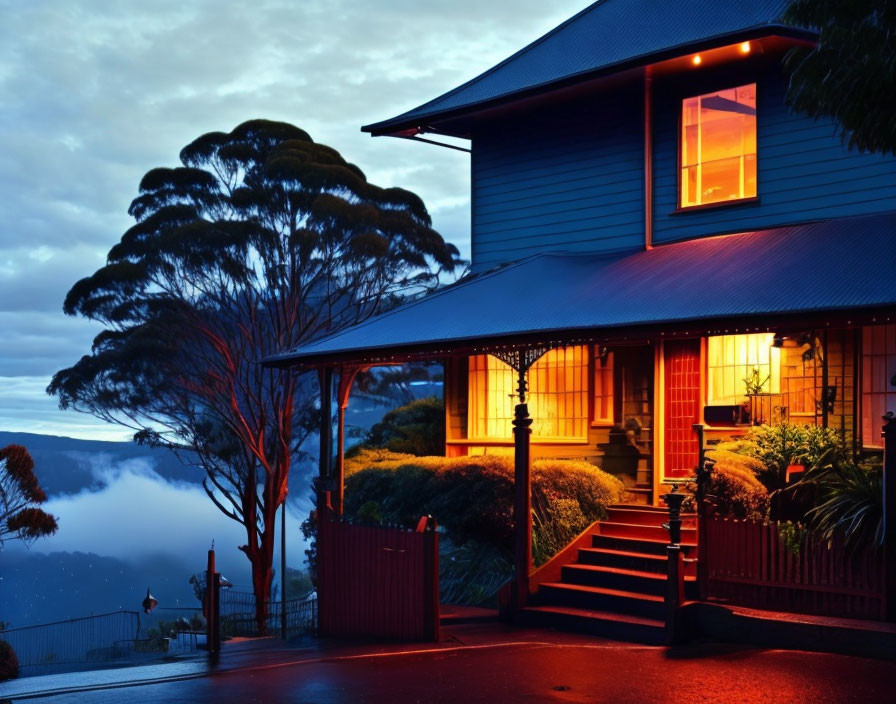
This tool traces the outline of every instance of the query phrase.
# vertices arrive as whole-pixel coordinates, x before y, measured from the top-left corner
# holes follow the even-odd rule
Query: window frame
[[[580,392],[583,398],[584,415],[573,422],[581,422],[583,433],[579,435],[538,435],[533,431],[530,437],[531,444],[552,445],[587,445],[589,441],[589,432],[593,410],[592,391],[593,360],[593,345],[583,344],[581,345],[569,345],[552,349],[546,354],[567,348],[580,347],[584,364],[578,366],[582,373],[583,387]],[[471,433],[472,428],[471,413],[470,387],[473,371],[472,364],[468,364],[467,393],[468,393],[467,406],[466,438],[457,442],[449,441],[448,444],[462,444],[466,446],[512,446],[514,442],[512,433],[508,436],[475,435]],[[530,408],[530,417],[537,421],[533,416],[535,400],[531,397],[540,392],[531,390],[531,373],[544,356],[527,371],[527,380],[530,386],[527,402]],[[474,356],[495,357],[486,352],[470,356],[470,360]],[[495,358],[498,363],[505,364],[502,360]],[[488,362],[484,372],[488,373]],[[486,416],[485,424],[489,422]],[[482,373],[481,369],[476,373]]]
[[[677,118],[677,149],[675,169],[676,173],[676,207],[670,214],[675,215],[705,210],[748,205],[758,205],[760,201],[759,138],[759,124],[758,120],[761,104],[759,86],[759,80],[731,86],[727,82],[725,87],[718,87],[693,95],[679,95],[676,100]],[[689,99],[697,98],[717,92],[739,88],[748,85],[755,85],[756,119],[756,195],[734,199],[690,205],[682,205],[683,154],[684,102]]]

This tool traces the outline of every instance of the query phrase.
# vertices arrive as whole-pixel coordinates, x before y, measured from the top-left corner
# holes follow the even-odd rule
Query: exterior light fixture
[[[750,53],[751,49],[751,45],[749,41],[743,41],[739,46],[740,52],[744,54]]]
[[[701,64],[702,62],[702,57],[698,54],[699,55],[695,55],[692,59],[692,63],[696,66]]]
[[[151,595],[149,587],[148,586],[146,596],[142,603],[144,613],[148,614],[157,606],[158,602],[156,598]]]

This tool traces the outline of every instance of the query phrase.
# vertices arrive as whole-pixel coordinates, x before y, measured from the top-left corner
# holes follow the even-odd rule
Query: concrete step
[[[647,554],[643,552],[597,548],[585,548],[579,550],[578,562],[582,564],[621,568],[659,574],[665,576],[668,568],[666,555],[654,554]],[[688,560],[684,562],[685,576],[696,576],[696,561]]]
[[[641,525],[622,523],[617,523],[610,521],[601,521],[597,527],[598,534],[606,536],[628,538],[655,540],[659,540],[668,542],[669,538],[668,530],[658,525]],[[681,533],[683,542],[696,542],[697,536],[696,526],[692,527],[683,527]]]
[[[662,539],[642,539],[634,537],[623,537],[594,533],[592,537],[592,547],[596,548],[627,551],[647,554],[658,555],[665,557],[668,543],[668,536]],[[686,541],[681,545],[685,558],[696,558],[696,538],[689,539],[684,535]]]
[[[633,642],[648,644],[662,644],[664,640],[664,622],[660,620],[602,611],[570,607],[546,606],[528,606],[519,612],[519,621],[524,625],[555,628]]]
[[[584,585],[647,595],[664,596],[667,588],[667,575],[651,572],[585,564],[575,564],[562,567],[562,581],[566,584]],[[687,598],[696,598],[696,577],[685,577],[685,590]]]
[[[541,585],[535,605],[558,606],[632,615],[656,619],[665,619],[664,600],[662,596],[585,585],[561,583],[546,583]]]

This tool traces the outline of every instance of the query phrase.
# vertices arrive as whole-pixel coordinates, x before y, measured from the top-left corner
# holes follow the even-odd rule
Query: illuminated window
[[[683,102],[681,147],[681,183],[680,206],[685,207],[756,197],[756,83],[686,99]]]
[[[614,423],[613,402],[613,352],[609,352],[603,356],[595,356],[594,365],[594,410],[593,423],[610,424]]]
[[[539,359],[528,372],[529,392],[528,402],[532,425],[533,437],[584,440],[587,436],[588,414],[587,384],[588,360],[585,345],[551,350]],[[512,439],[513,408],[517,402],[516,393],[517,375],[509,366],[489,354],[469,357],[468,436],[474,438]]]
[[[774,335],[770,333],[757,334],[727,335],[708,337],[708,362],[707,401],[709,405],[731,405],[740,404],[747,400],[747,380],[761,384],[761,393],[780,393],[780,349],[772,346]]]
[[[863,352],[862,357],[862,441],[864,446],[878,447],[882,446],[882,417],[889,411],[896,413],[896,325],[865,326],[862,331]]]

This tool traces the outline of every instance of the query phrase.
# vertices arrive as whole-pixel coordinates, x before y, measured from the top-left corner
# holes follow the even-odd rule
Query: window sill
[[[733,207],[744,205],[757,204],[761,201],[758,196],[733,200],[728,200],[705,204],[689,206],[681,206],[672,211],[669,215],[678,215],[695,211],[711,210],[715,209]]]
[[[450,439],[446,440],[446,445],[457,446],[501,446],[514,447],[514,439],[484,438],[470,438],[466,439]],[[536,438],[532,437],[530,441],[530,445],[588,445],[588,438]]]
[[[616,424],[611,421],[593,421],[589,424],[591,428],[611,428]]]

